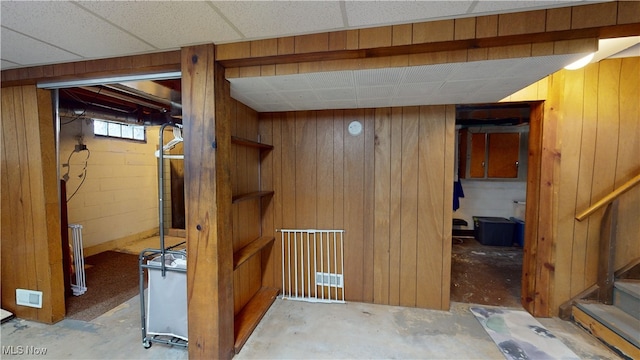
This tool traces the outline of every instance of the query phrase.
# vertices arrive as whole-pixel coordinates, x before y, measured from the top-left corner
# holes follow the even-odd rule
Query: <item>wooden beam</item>
[[[212,44],[182,48],[182,78],[183,120],[185,132],[185,173],[187,252],[187,279],[189,331],[189,359],[229,359],[234,356],[233,254],[231,235],[230,128],[229,119],[225,114],[225,102],[220,100],[224,82],[224,71],[214,60],[216,47]]]

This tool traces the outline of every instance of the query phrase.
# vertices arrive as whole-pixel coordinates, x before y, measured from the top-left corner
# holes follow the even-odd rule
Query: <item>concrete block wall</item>
[[[83,224],[83,246],[86,248],[114,240],[131,237],[158,228],[158,195],[157,160],[154,153],[157,148],[158,134],[158,127],[148,127],[146,131],[147,143],[93,136],[92,120],[80,119],[61,119],[60,144],[60,177],[68,173],[67,190],[69,223]],[[73,152],[80,136],[89,151]]]

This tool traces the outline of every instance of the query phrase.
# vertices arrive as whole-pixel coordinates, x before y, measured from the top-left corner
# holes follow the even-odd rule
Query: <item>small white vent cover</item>
[[[16,304],[31,307],[38,308],[42,308],[42,291],[37,291],[21,289],[16,289]]]

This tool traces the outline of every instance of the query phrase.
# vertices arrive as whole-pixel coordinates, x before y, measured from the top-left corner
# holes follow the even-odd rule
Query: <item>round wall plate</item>
[[[352,121],[348,126],[348,130],[350,134],[354,136],[359,135],[362,131],[362,124],[358,121]]]

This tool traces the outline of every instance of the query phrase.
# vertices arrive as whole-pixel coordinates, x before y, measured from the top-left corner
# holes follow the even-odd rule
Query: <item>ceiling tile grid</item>
[[[1,1],[2,12],[0,16],[3,28],[3,38],[4,36],[4,27],[38,40],[53,47],[61,49],[82,57],[89,58],[109,57],[128,54],[155,51],[159,50],[149,44],[85,11],[71,2],[25,2]],[[5,51],[14,52],[14,48],[9,49],[3,45],[3,59]]]
[[[178,49],[182,46],[194,44],[231,41],[241,39],[241,35],[223,18],[209,2],[179,1],[167,1],[152,7],[145,2],[122,2],[119,6],[115,6],[109,1],[81,1],[78,5],[108,21],[115,24],[160,49]]]

